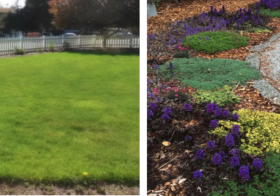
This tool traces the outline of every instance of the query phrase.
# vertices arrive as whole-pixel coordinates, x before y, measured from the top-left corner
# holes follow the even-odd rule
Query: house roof
[[[13,12],[15,10],[11,8],[0,8],[0,13],[4,13]]]

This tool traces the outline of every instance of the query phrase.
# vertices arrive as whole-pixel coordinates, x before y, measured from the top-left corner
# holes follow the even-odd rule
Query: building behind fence
[[[36,52],[40,51],[49,50],[50,48],[59,49],[66,45],[70,48],[86,48],[99,47],[103,47],[103,37],[99,35],[80,35],[78,36],[53,36],[31,37],[9,38],[0,38],[0,55],[11,54],[15,53],[15,48],[23,49],[26,52]],[[106,47],[111,48],[139,48],[139,37],[134,36],[130,35],[130,36],[119,38],[110,38],[106,40]]]

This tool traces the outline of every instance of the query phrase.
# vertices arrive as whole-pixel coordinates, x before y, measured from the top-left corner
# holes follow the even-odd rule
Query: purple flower
[[[218,120],[211,120],[210,123],[210,127],[214,129],[215,128],[216,128],[218,124]]]
[[[207,109],[206,107],[207,113],[212,113],[214,109],[214,105],[212,103],[208,103],[210,104],[207,104]]]
[[[185,103],[184,106],[185,111],[192,111],[191,105],[187,103]]]
[[[232,132],[231,130],[232,135],[239,136],[239,132],[240,126],[238,125],[233,125],[232,128]]]
[[[249,178],[249,167],[244,165],[240,167],[239,172],[240,177],[241,175],[242,180],[248,180]]]
[[[215,112],[215,116],[220,116],[222,113],[222,109],[220,108],[216,108]]]
[[[234,146],[234,138],[232,134],[228,133],[227,134],[225,138],[225,144],[229,147]]]
[[[231,159],[230,163],[231,167],[235,167],[239,165],[240,164],[239,157],[237,156],[235,157],[231,157]]]
[[[161,116],[163,120],[167,120],[166,121],[170,119],[170,118],[168,114],[164,114]]]
[[[186,136],[185,137],[186,142],[187,141],[191,139],[192,139],[192,137],[188,135]]]
[[[149,120],[153,115],[154,117],[154,114],[152,110],[150,109],[147,110],[147,116]]]
[[[151,83],[150,79],[147,79],[147,83],[150,84]]]
[[[195,155],[195,159],[203,159],[204,155],[204,152],[201,148],[199,151],[198,149]]]
[[[147,92],[150,92],[150,90],[148,86],[147,88]]]
[[[156,99],[157,102],[160,102],[161,100],[160,96],[159,98],[158,96]]]
[[[149,104],[150,108],[154,113],[157,107],[157,105],[155,103],[151,102]]]
[[[154,98],[156,96],[152,93],[148,92],[148,94],[150,98]]]
[[[174,67],[172,63],[170,61],[169,68],[170,69],[172,70]]]
[[[154,69],[158,69],[160,67],[158,65],[154,65]]]
[[[226,118],[229,116],[229,111],[228,110],[224,110],[223,113],[223,117]]]
[[[204,38],[200,36],[200,39]]]
[[[254,166],[256,170],[258,170],[262,167],[262,163],[263,161],[259,158],[255,158],[253,161],[253,166]]]
[[[209,37],[207,35],[206,40],[207,41],[209,41]]]
[[[228,152],[234,156],[234,157],[239,155],[240,150],[236,148],[233,149]]]
[[[213,150],[213,149],[215,146],[215,141],[214,140],[212,141],[207,141],[207,147],[209,150]]]
[[[169,106],[165,106],[164,113],[164,114],[171,115],[172,113],[171,107]]]
[[[199,170],[195,170],[197,171],[194,171],[193,175],[194,179],[200,179],[203,175],[201,171]]]
[[[213,163],[216,165],[220,165],[222,162],[222,157],[219,153],[215,153],[213,159]]]
[[[171,78],[174,74],[175,73],[171,73]]]
[[[232,115],[232,118],[233,120],[238,122],[239,117],[237,113],[236,113]]]

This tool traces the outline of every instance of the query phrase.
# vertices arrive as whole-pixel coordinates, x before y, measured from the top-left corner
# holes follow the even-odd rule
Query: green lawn
[[[137,182],[139,178],[139,55],[131,54],[106,54],[102,52],[65,52],[61,53],[52,53],[11,58],[0,59],[0,179],[5,179],[52,182],[75,182],[84,179],[83,172],[88,172],[87,178],[91,180],[118,182]]]

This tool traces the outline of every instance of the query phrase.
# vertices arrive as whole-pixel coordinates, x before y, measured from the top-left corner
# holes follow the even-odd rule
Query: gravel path
[[[254,67],[262,73],[263,77],[261,80],[255,80],[253,86],[258,89],[261,95],[271,100],[275,104],[280,105],[280,32],[270,38],[271,39],[262,44],[255,46],[251,48],[251,53],[247,57],[245,61],[250,62],[252,67]]]

